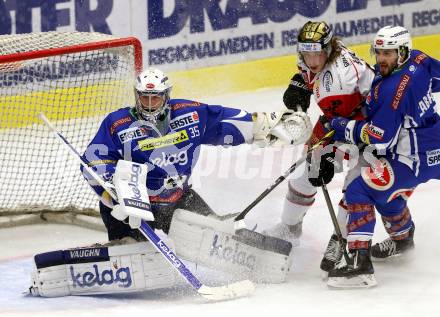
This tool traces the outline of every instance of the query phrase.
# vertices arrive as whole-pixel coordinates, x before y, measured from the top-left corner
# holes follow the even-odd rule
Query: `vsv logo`
[[[221,260],[235,264],[241,266],[246,267],[252,270],[254,269],[256,263],[256,259],[255,255],[248,254],[244,251],[240,249],[240,245],[237,241],[233,246],[230,237],[226,236],[225,240],[223,245],[219,243],[219,236],[216,234],[214,237],[210,253],[210,256],[214,256]]]
[[[98,267],[95,263],[93,266],[94,272],[88,271],[81,273],[75,273],[73,266],[70,266],[70,271],[73,284],[73,287],[79,287],[81,288],[106,285],[118,284],[119,287],[127,288],[132,285],[132,280],[130,271],[128,267],[120,268],[115,272],[112,270],[104,270],[101,272],[99,272]]]
[[[133,196],[131,198],[135,200],[141,200],[141,193],[139,187],[139,176],[141,169],[141,167],[137,165],[133,164],[132,165],[131,170],[132,168],[132,172],[130,175],[130,180],[128,184],[132,190],[133,194]]]

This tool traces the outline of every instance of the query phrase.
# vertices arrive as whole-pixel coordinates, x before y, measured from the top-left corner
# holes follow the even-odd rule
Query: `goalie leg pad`
[[[29,292],[35,296],[50,297],[55,297],[73,295],[84,295],[105,294],[126,293],[170,287],[175,285],[175,272],[149,242],[142,242],[126,245],[79,248],[55,251],[38,254],[34,257],[36,268],[32,274],[32,284]]]
[[[169,233],[169,237],[174,241],[177,255],[182,258],[204,266],[248,278],[256,282],[273,283],[285,282],[292,263],[292,243],[280,239],[271,237],[246,229],[240,229],[235,232],[233,222],[220,220],[210,216],[205,216],[181,209],[177,209],[173,216]]]

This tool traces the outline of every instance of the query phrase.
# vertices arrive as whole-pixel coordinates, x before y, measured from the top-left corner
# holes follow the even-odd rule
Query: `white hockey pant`
[[[317,188],[312,185],[308,178],[307,162],[303,162],[292,174],[288,182],[288,190],[284,202],[283,211],[281,217],[282,222],[288,225],[295,225],[302,221],[308,210],[313,204],[315,200],[315,196],[317,192]],[[342,199],[338,206],[338,212],[337,217],[340,228],[344,237],[346,237],[347,212],[345,208]],[[347,177],[343,187],[346,188],[348,179]]]

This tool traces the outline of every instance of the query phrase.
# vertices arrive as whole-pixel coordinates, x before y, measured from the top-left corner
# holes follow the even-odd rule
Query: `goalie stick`
[[[306,154],[302,157],[280,176],[265,190],[252,202],[241,212],[238,215],[234,214],[230,216],[235,216],[234,220],[236,229],[243,227],[243,220],[246,215],[263,199],[272,191],[283,181],[300,165],[306,160],[308,155],[317,148],[332,138],[335,132],[334,130],[331,130],[322,138],[306,152]]]
[[[249,280],[245,280],[222,286],[208,286],[201,283],[183,263],[177,256],[154,231],[146,222],[142,220],[139,230],[153,245],[163,256],[178,272],[200,295],[209,300],[219,301],[220,300],[226,300],[249,295],[254,292],[255,288],[254,284]],[[79,162],[87,171],[110,195],[113,199],[117,201],[117,196],[113,185],[105,181],[89,166],[87,162],[62,134],[58,132],[43,113],[40,113],[39,117],[46,125],[49,129],[53,131],[56,135],[75,157]]]

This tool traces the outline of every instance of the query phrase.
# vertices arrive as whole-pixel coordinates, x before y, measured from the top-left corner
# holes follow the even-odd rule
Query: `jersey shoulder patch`
[[[422,62],[428,58],[428,55],[420,51],[414,50],[411,55],[413,55],[412,58],[414,63],[418,65],[422,63]]]

